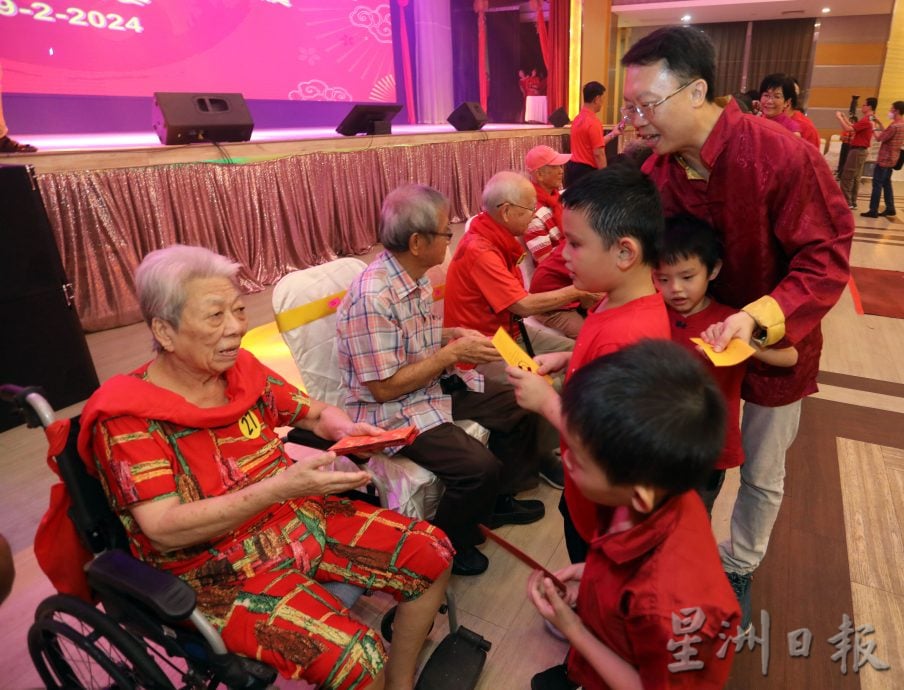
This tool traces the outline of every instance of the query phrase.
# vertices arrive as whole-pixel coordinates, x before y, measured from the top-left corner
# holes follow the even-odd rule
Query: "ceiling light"
[[[681,21],[684,22],[690,22],[692,18],[691,15],[685,15],[681,17]]]
[[[830,13],[831,12],[831,8],[827,7],[823,7],[821,11],[824,14]]]

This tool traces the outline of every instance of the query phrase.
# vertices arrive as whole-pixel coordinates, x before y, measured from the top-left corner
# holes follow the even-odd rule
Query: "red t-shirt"
[[[724,449],[716,464],[714,469],[723,470],[739,466],[743,463],[744,457],[739,424],[741,387],[747,369],[746,362],[732,367],[716,367],[709,363],[707,369],[719,386],[727,404],[726,437]],[[672,340],[684,347],[694,355],[699,357],[695,344],[689,340],[693,337],[698,337],[710,325],[724,320],[737,311],[713,300],[706,308],[692,315],[685,316],[667,307],[670,323]]]
[[[517,334],[508,307],[528,296],[518,264],[525,254],[524,247],[506,228],[495,221],[484,211],[474,218],[467,233],[462,238],[450,263],[447,274],[444,307],[444,328],[462,327],[474,329],[488,336],[493,336],[499,327],[504,327],[513,337]]]
[[[550,254],[537,266],[530,283],[530,292],[534,294],[550,291],[573,285],[573,280],[566,266],[563,254],[565,246],[565,241],[555,246]]]
[[[605,143],[602,124],[594,111],[585,106],[572,122],[571,129],[571,161],[597,167],[594,151],[598,148],[604,147]]]
[[[621,306],[605,310],[606,300],[601,302],[596,311],[588,315],[578,335],[566,379],[571,377],[578,369],[599,357],[619,350],[644,339],[670,339],[670,330],[668,317],[663,299],[659,292],[629,302]],[[566,471],[564,495],[571,519],[582,538],[589,543],[598,528],[597,513],[598,505],[583,496]],[[562,446],[563,456],[566,448],[563,441]]]
[[[821,152],[821,145],[819,132],[809,117],[799,111],[794,111],[791,118],[800,125],[800,130],[801,138],[815,146]]]
[[[578,595],[577,611],[584,624],[600,640],[639,671],[644,689],[684,688],[697,690],[722,688],[729,677],[735,646],[730,641],[740,621],[739,605],[724,572],[705,508],[696,492],[689,491],[667,500],[644,520],[624,531],[607,534],[615,510],[600,507],[603,528],[591,543]],[[583,657],[572,649],[567,660],[569,678],[587,690],[607,690],[607,686]],[[688,661],[702,663],[702,669],[688,669],[680,661],[683,643],[697,652]]]

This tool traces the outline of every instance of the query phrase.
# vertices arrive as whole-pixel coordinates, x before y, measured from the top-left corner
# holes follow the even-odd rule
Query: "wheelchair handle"
[[[12,384],[2,384],[0,388],[0,400],[11,403],[24,418],[26,423],[29,428],[41,427],[46,428],[55,421],[55,412],[44,396],[44,391],[39,386],[23,387]]]

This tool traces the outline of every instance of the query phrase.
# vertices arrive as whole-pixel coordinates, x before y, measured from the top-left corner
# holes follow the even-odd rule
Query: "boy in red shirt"
[[[631,165],[618,163],[585,176],[563,193],[565,247],[563,257],[577,289],[608,294],[590,311],[579,333],[573,351],[540,355],[536,358],[542,375],[566,369],[568,378],[578,369],[598,357],[618,350],[645,338],[669,339],[670,333],[665,304],[651,281],[656,249],[663,226],[663,216],[657,190],[648,177]],[[569,555],[573,562],[584,561],[587,546],[597,529],[596,505],[580,494],[566,471],[564,495],[559,507],[565,520],[565,534]],[[543,415],[562,433],[560,397],[544,378],[510,366],[506,370],[520,406]],[[563,441],[563,456],[567,449]]]
[[[569,448],[563,459],[569,474],[583,495],[597,507],[599,524],[585,563],[572,564],[555,574],[569,590],[563,597],[540,571],[532,574],[527,594],[540,613],[563,633],[572,646],[565,667],[555,667],[533,677],[532,689],[582,687],[586,690],[691,688],[722,689],[731,668],[740,609],[723,570],[706,511],[694,489],[711,470],[724,442],[725,406],[720,391],[699,362],[673,342],[648,340],[595,360],[576,372],[564,386],[562,400],[563,432]]]
[[[721,271],[722,244],[715,230],[706,222],[688,215],[680,215],[668,219],[658,250],[659,264],[654,273],[654,281],[666,303],[670,324],[672,340],[696,355],[698,348],[689,338],[698,337],[710,326],[723,321],[736,310],[712,299],[708,294],[709,285]],[[744,459],[739,423],[741,387],[747,368],[746,362],[732,367],[716,367],[711,364],[706,367],[718,384],[726,400],[728,416],[725,446],[714,470],[698,488],[708,512],[711,512],[724,480],[725,470],[740,466]],[[792,367],[797,363],[798,353],[794,347],[758,349],[753,357],[773,366]]]

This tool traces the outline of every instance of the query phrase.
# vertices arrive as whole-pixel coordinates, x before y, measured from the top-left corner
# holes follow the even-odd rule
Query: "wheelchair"
[[[164,690],[214,688],[270,688],[278,674],[268,664],[228,652],[219,633],[196,607],[196,593],[188,584],[172,574],[158,570],[131,555],[124,527],[109,505],[100,481],[88,472],[77,451],[79,417],[64,421],[60,431],[53,410],[38,388],[1,385],[0,399],[13,404],[29,427],[47,430],[54,424],[56,433],[66,432],[65,446],[55,457],[57,471],[72,500],[67,513],[83,546],[93,554],[84,571],[93,598],[103,608],[72,594],[54,594],[40,603],[27,636],[29,653],[44,685],[50,689],[106,688]],[[465,689],[475,686],[492,643],[457,623],[451,594],[444,608],[449,617],[450,634],[439,644],[422,670],[417,686],[418,690]],[[346,584],[334,592],[349,608],[361,591]],[[382,619],[381,634],[390,641],[394,608]]]

